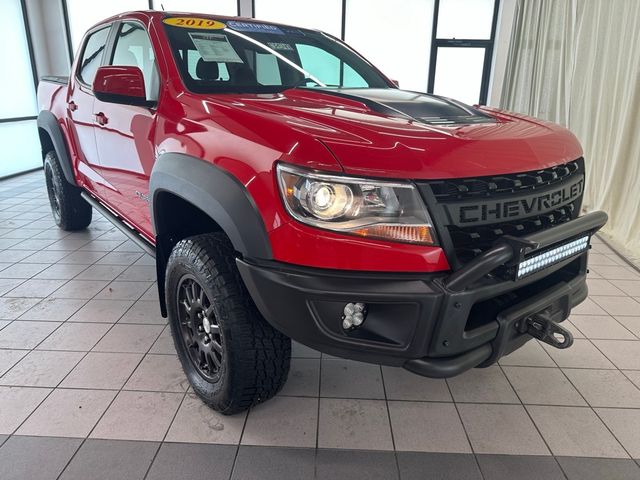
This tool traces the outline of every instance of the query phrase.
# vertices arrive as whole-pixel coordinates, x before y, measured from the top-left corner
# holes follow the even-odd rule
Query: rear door
[[[96,139],[100,160],[101,175],[107,180],[105,193],[106,199],[112,208],[125,218],[136,225],[149,239],[153,239],[148,200],[148,183],[155,159],[154,136],[155,130],[156,108],[111,103],[95,100],[93,111],[103,120],[96,130]],[[154,51],[146,29],[142,23],[131,20],[116,24],[117,32],[110,58],[105,64],[117,66],[137,66],[143,72],[147,100],[157,103],[160,86],[160,80]]]
[[[71,150],[76,152],[78,163],[78,170],[87,188],[100,196],[102,192],[101,186],[104,182],[99,172],[99,158],[96,147],[94,105],[95,99],[92,90],[92,85],[97,69],[101,66],[107,46],[111,25],[106,25],[89,32],[85,38],[77,64],[75,73],[70,80],[71,86],[67,100],[67,113],[69,121],[69,128],[75,147]]]

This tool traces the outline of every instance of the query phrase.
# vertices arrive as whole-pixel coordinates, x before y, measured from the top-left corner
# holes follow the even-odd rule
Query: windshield
[[[322,32],[255,22],[227,21],[223,23],[204,17],[171,17],[163,20],[176,63],[186,87],[195,93],[213,93],[236,92],[266,93],[277,92],[294,87],[333,88],[389,88],[393,86],[375,68],[340,41]]]

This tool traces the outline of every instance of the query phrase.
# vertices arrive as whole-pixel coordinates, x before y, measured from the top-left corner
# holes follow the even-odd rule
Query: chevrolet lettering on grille
[[[493,199],[484,203],[481,199],[467,203],[454,203],[446,204],[445,208],[452,224],[459,226],[472,226],[524,218],[542,214],[551,211],[574,201],[582,195],[584,187],[584,176],[580,175],[564,185],[544,192],[531,192],[520,197],[512,196],[503,200]]]

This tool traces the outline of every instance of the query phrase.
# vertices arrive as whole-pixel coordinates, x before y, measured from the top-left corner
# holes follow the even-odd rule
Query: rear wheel
[[[44,169],[46,185],[49,199],[54,220],[57,226],[63,230],[68,231],[74,231],[84,229],[91,223],[92,217],[92,208],[81,196],[81,189],[67,182],[64,176],[57,157],[55,151],[51,151],[46,154],[44,161]]]
[[[208,234],[188,238],[179,242],[174,248],[168,261],[166,275],[166,299],[172,335],[183,368],[195,392],[212,408],[224,414],[237,413],[272,397],[283,387],[288,375],[291,352],[290,339],[273,328],[259,313],[243,283],[235,263],[234,251],[227,238],[221,234]]]

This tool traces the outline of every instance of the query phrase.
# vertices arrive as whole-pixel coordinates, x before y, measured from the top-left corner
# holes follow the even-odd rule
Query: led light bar
[[[537,272],[547,267],[586,250],[589,244],[589,236],[584,236],[573,241],[555,248],[546,252],[535,255],[518,264],[517,275],[517,280],[523,277]]]

